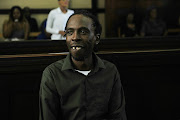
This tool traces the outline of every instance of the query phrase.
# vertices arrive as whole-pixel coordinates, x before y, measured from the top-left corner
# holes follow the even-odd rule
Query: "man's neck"
[[[61,11],[64,13],[68,12],[67,11],[67,7],[64,7],[60,6]]]
[[[85,71],[91,70],[93,67],[93,59],[92,54],[91,56],[82,61],[78,61],[73,58],[72,59],[73,64],[74,62],[75,69]]]

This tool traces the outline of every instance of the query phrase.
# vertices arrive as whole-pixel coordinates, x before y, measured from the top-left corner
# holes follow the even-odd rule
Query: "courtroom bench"
[[[128,120],[161,120],[159,119],[168,120],[176,120],[180,119],[180,97],[179,93],[180,89],[180,78],[179,74],[180,62],[180,41],[179,37],[147,37],[145,38],[116,38],[102,39],[97,49],[98,56],[115,64],[120,73],[120,75],[124,88],[126,100],[126,108]],[[6,117],[8,120],[12,120],[16,119],[21,120],[38,120],[38,98],[39,88],[42,72],[46,66],[60,59],[62,59],[68,54],[67,52],[66,41],[57,41],[45,40],[39,41],[34,40],[30,41],[22,41],[4,42],[0,42],[0,91],[1,97],[0,102],[2,117]]]
[[[119,51],[111,52],[113,51],[97,52],[98,56],[109,61],[110,61],[116,65],[120,73],[121,80],[124,88],[126,100],[126,109],[128,120],[170,120],[175,120],[180,118],[180,102],[179,104],[180,98],[179,92],[180,90],[180,78],[179,74],[180,62],[180,49],[165,49],[157,50],[153,50]],[[42,72],[46,66],[60,59],[63,59],[68,53],[54,53],[32,54],[6,55],[0,55],[0,91],[1,97],[0,102],[2,117],[6,117],[8,120],[12,120],[16,119],[21,120],[38,120],[38,98],[39,88]]]
[[[96,51],[128,51],[147,50],[151,50],[156,49],[154,50],[169,49],[176,49],[180,48],[180,37],[176,36],[172,36],[170,37],[147,37],[127,38],[104,38],[102,39],[97,47]],[[66,52],[68,51],[65,40],[27,40],[25,41],[12,41],[0,42],[0,55],[20,54],[30,54],[49,53],[55,53]]]

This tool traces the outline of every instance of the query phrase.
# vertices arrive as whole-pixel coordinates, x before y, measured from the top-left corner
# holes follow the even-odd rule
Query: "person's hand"
[[[59,31],[59,35],[60,33],[63,37],[65,34],[65,32],[63,31]]]

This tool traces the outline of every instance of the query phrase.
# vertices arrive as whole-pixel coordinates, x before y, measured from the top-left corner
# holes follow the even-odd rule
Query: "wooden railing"
[[[96,51],[111,51],[115,52],[116,51],[120,52],[129,51],[141,51],[154,50],[173,49],[179,49],[180,47],[180,36],[173,36],[169,37],[149,37],[129,38],[106,38],[102,39],[97,47]],[[26,41],[20,41],[4,42],[0,42],[0,55],[4,55],[21,54],[30,54],[49,53],[55,53],[66,52],[68,51],[65,40],[54,40],[56,41],[48,40],[30,40]]]
[[[180,33],[180,28],[170,28],[166,31],[168,31],[168,35],[170,33]],[[37,37],[40,33],[41,32],[30,32],[29,37]],[[120,28],[118,28],[118,37],[122,36],[120,34]],[[0,38],[3,38],[3,36],[1,32],[0,34]]]

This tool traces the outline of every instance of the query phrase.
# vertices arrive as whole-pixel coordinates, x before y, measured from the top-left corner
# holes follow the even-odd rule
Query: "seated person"
[[[36,19],[31,17],[31,12],[29,7],[24,7],[23,12],[24,10],[24,15],[28,22],[29,22],[30,28],[30,32],[38,32],[39,30],[38,25]]]
[[[129,13],[126,18],[124,23],[121,28],[122,36],[123,37],[133,37],[138,36],[137,31],[137,27],[134,20],[134,14],[133,13]]]
[[[9,18],[9,20],[5,20],[3,24],[3,34],[4,38],[13,39],[23,39],[27,40],[28,38],[29,30],[29,26],[28,22],[24,17],[22,11],[22,9],[18,6],[13,6],[10,11]]]
[[[37,37],[37,39],[41,40],[44,39],[52,39],[50,38],[51,34],[47,32],[46,31],[46,27],[47,19],[45,19],[42,23],[40,27],[41,32]]]
[[[157,9],[154,7],[152,7],[148,9],[148,13],[147,16],[142,25],[141,31],[140,32],[141,36],[163,36],[167,35],[167,31],[165,22],[160,19],[158,19],[157,13]]]

